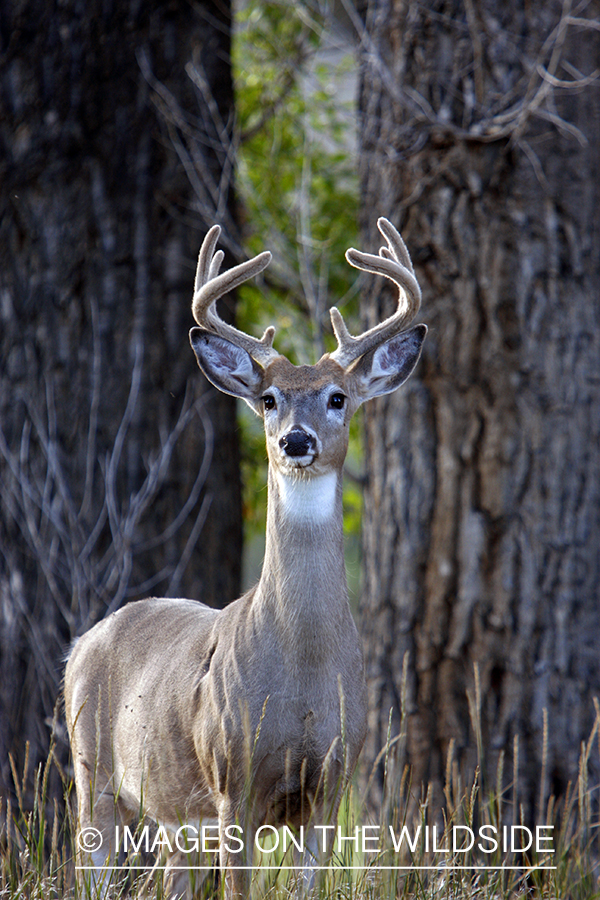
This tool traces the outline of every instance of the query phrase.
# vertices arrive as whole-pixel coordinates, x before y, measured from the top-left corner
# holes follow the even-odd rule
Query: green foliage
[[[352,151],[354,137],[352,104],[339,101],[339,92],[353,64],[349,56],[327,66],[319,59],[330,39],[324,12],[309,1],[271,0],[246,4],[238,14],[233,53],[239,137],[237,184],[244,220],[252,225],[247,230],[247,252],[256,253],[267,247],[275,254],[263,286],[245,285],[241,292],[240,321],[252,328],[274,322],[280,327],[276,346],[294,361],[312,362],[322,354],[329,340],[328,308],[333,304],[347,306],[350,314],[356,311],[354,276],[343,256],[357,234],[358,187]]]
[[[267,248],[273,251],[273,260],[261,284],[248,283],[239,290],[238,322],[243,329],[257,334],[270,324],[277,325],[276,347],[294,363],[312,363],[333,346],[328,310],[334,304],[353,322],[357,320],[356,274],[347,264],[344,253],[357,237],[358,187],[354,155],[354,114],[352,101],[340,100],[354,68],[353,54],[331,49],[336,36],[327,5],[309,0],[256,0],[240,6],[232,48],[238,124],[237,190],[243,219],[246,252],[251,256]],[[266,468],[264,437],[246,408],[241,415],[243,435],[246,537],[250,540],[264,528]],[[345,502],[350,539],[356,548],[360,526],[360,493],[355,484],[346,491]],[[356,472],[360,469],[359,428],[353,428],[351,454]]]

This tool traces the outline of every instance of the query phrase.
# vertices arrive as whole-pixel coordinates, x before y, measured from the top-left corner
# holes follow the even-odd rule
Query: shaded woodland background
[[[26,739],[31,742],[34,761],[45,756],[62,676],[62,659],[74,637],[121,603],[152,593],[202,597],[212,605],[223,605],[239,594],[241,563],[241,503],[235,403],[206,386],[189,351],[190,291],[198,246],[209,222],[219,219],[235,237],[233,174],[227,143],[233,124],[233,92],[230,67],[230,19],[227,4],[104,3],[2,3],[0,279],[2,295],[0,449],[1,479],[0,771],[3,792],[12,788],[8,751],[22,761]],[[174,93],[197,133],[198,179],[203,178],[206,208],[202,208],[168,133],[175,127],[158,114],[151,99],[155,83]],[[185,71],[187,64],[206,82],[206,103]]]
[[[499,762],[515,779],[524,809],[542,812],[550,795],[561,798],[576,775],[581,741],[591,730],[599,685],[600,583],[600,237],[598,160],[600,156],[600,10],[597,4],[452,2],[421,4],[372,2],[361,10],[366,25],[361,46],[360,157],[363,244],[376,242],[372,210],[394,216],[411,251],[424,294],[422,316],[430,327],[423,364],[405,389],[365,409],[364,590],[361,600],[371,699],[370,759],[386,739],[389,708],[394,709],[393,734],[400,726],[399,710],[404,692],[408,744],[399,762],[411,764],[413,785],[432,783],[440,794],[446,771],[472,772],[479,763],[484,784],[495,778]],[[391,303],[379,284],[371,284],[363,301],[363,316],[369,324]],[[407,678],[401,678],[406,653]]]
[[[366,771],[391,737],[397,773],[410,765],[414,793],[429,782],[440,799],[446,771],[455,769],[468,784],[477,763],[488,773],[517,773],[520,797],[529,814],[576,779],[580,746],[591,730],[599,684],[600,235],[598,165],[600,154],[600,7],[589,3],[446,0],[421,5],[383,0],[335,5],[307,1],[253,4],[290,44],[291,69],[301,72],[317,49],[316,29],[341,29],[357,56],[359,87],[357,99],[360,247],[377,248],[376,216],[387,215],[403,232],[424,292],[421,320],[431,326],[422,363],[403,391],[372,403],[364,412],[363,586],[358,604],[370,693],[370,730],[364,755]],[[250,250],[289,246],[267,214],[257,227],[251,201],[240,203],[235,181],[241,137],[231,77],[231,11],[228,2],[86,4],[0,3],[0,795],[12,793],[9,751],[20,769],[28,740],[33,764],[46,757],[64,654],[71,640],[114,607],[149,593],[193,596],[220,607],[239,593],[242,525],[239,434],[234,404],[202,382],[187,343],[195,254],[207,225],[219,220],[229,238],[229,263]],[[285,292],[285,264],[264,289],[296,322],[311,321],[314,346],[326,346],[325,311],[345,289],[336,268],[327,292],[318,288],[334,251],[327,232],[348,243],[347,200],[336,209],[334,181],[321,187],[322,205],[303,204],[302,181],[294,224],[303,252],[291,299]],[[265,127],[275,182],[285,106],[299,86],[284,68],[280,85],[261,106],[258,92],[253,127]],[[361,294],[361,317],[367,326],[388,313],[394,299],[386,286],[367,278]],[[243,300],[251,328],[259,301],[250,293]],[[67,754],[59,718],[57,754]]]

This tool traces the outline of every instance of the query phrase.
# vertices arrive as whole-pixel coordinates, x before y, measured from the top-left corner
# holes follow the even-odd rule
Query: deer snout
[[[295,427],[280,439],[279,445],[286,455],[293,458],[304,457],[315,453],[316,447],[316,440],[314,436],[310,434],[300,427]]]

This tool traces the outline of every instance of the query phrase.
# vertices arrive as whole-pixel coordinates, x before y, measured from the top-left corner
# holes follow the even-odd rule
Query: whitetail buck
[[[330,311],[338,348],[313,366],[295,366],[273,349],[273,327],[256,340],[222,321],[215,310],[218,298],[264,269],[272,258],[268,251],[219,275],[223,254],[215,250],[220,227],[210,229],[200,251],[192,310],[199,327],[191,328],[190,339],[201,370],[218,389],[245,400],[264,421],[269,462],[266,549],[260,581],[249,592],[221,611],[185,599],[152,599],[130,603],[95,626],[76,643],[68,662],[65,679],[66,714],[73,755],[80,830],[95,825],[103,838],[102,848],[79,854],[78,864],[101,868],[113,859],[115,826],[143,813],[169,829],[209,818],[218,819],[221,840],[220,859],[227,897],[249,896],[253,838],[261,823],[307,830],[310,868],[317,858],[314,824],[335,822],[342,792],[356,764],[366,730],[366,698],[361,644],[348,604],[342,533],[342,475],[351,416],[365,400],[396,390],[416,366],[426,331],[424,324],[402,331],[418,310],[421,294],[405,244],[389,221],[380,218],[378,225],[387,242],[378,256],[349,250],[346,258],[355,267],[390,278],[400,289],[396,314],[358,337],[351,337],[337,308]],[[243,835],[244,853],[230,837]]]

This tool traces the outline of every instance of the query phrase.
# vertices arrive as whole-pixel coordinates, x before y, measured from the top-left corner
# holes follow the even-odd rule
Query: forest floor
[[[582,745],[579,778],[558,804],[551,798],[546,804],[543,822],[528,826],[515,820],[510,810],[515,808],[511,787],[483,790],[477,774],[472,785],[462,791],[456,777],[445,788],[445,810],[437,819],[430,810],[432,791],[418,798],[412,798],[405,771],[395,784],[386,763],[387,780],[379,804],[379,821],[374,820],[355,785],[346,790],[337,827],[319,833],[329,837],[330,856],[326,866],[316,873],[313,900],[378,900],[398,898],[421,900],[505,900],[522,897],[531,900],[593,900],[600,897],[600,865],[599,788],[587,782],[591,752],[598,753],[598,719],[588,742]],[[44,898],[94,898],[89,871],[76,874],[75,845],[78,838],[73,784],[57,762],[52,749],[44,766],[40,766],[31,780],[14,772],[16,805],[0,798],[0,898]],[[108,896],[128,900],[160,900],[168,896],[161,857],[144,855],[142,835],[152,843],[157,836],[157,827],[142,823],[130,834],[140,851],[129,850],[127,864],[105,870],[104,880]],[[263,852],[255,854],[252,896],[260,900],[295,897],[302,874],[294,864],[292,833],[266,827],[258,842]],[[196,896],[206,898],[223,896],[210,857],[188,857]],[[59,770],[64,802],[49,801],[48,786],[51,772]],[[498,772],[497,786],[504,783],[503,772]],[[34,799],[26,809],[25,797]]]

